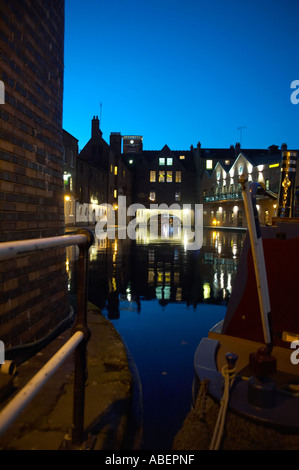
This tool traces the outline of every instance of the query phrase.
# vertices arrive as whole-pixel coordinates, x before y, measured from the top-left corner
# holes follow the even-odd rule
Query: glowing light
[[[210,284],[208,283],[204,283],[203,286],[203,295],[204,299],[206,299],[210,298]]]
[[[269,165],[269,168],[272,168],[279,167],[279,163],[277,163]]]
[[[68,196],[66,195],[64,199],[66,200],[64,201],[70,201],[70,196]]]

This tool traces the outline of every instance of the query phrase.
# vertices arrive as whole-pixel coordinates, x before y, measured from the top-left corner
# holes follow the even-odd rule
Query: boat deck
[[[221,371],[223,366],[227,364],[225,356],[228,352],[233,353],[237,351],[238,357],[236,364],[236,373],[244,377],[250,377],[252,373],[249,368],[249,355],[255,352],[265,344],[256,342],[223,334],[221,334],[221,325],[219,324],[209,332],[209,338],[217,340],[219,343],[216,359],[217,370]],[[279,387],[286,383],[297,381],[299,382],[299,365],[293,364],[291,361],[291,355],[294,350],[290,348],[274,347],[272,351],[271,355],[275,357],[277,362],[277,373],[271,376]]]

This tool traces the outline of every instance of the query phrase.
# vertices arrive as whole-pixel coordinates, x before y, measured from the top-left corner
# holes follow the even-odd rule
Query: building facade
[[[78,153],[78,139],[77,139],[66,131],[63,129],[63,173],[64,195],[64,204],[65,224],[68,226],[75,226],[76,224],[76,178],[77,165]]]
[[[91,138],[78,155],[76,165],[76,180],[75,184],[76,192],[76,204],[75,217],[76,225],[93,225],[104,217],[111,217],[116,219],[114,223],[117,223],[118,215],[118,200],[119,196],[125,196],[127,199],[127,204],[131,204],[132,182],[131,171],[122,157],[121,151],[122,141],[120,133],[116,132],[111,133],[110,140],[110,145],[103,139],[98,116],[94,116],[91,123]]]
[[[281,149],[276,146],[270,146],[268,150],[258,149],[247,149],[241,150],[239,146],[235,155],[222,152],[219,148],[218,152],[206,151],[202,154],[202,158],[201,167],[205,168],[202,172],[200,184],[200,199],[204,206],[204,226],[247,228],[247,223],[244,208],[241,186],[239,182],[240,175],[244,173],[248,175],[248,180],[261,183],[272,197],[265,195],[257,195],[257,207],[259,216],[259,220],[262,225],[266,225],[271,224],[272,220],[277,214],[277,201],[279,189],[282,153],[288,150],[286,144],[282,144]]]

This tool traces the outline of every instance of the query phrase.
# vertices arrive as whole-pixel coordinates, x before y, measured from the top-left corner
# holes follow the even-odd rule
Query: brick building
[[[145,209],[138,212],[137,217],[140,224],[147,224],[152,217],[159,217],[159,225],[161,225],[161,219],[165,211],[165,223],[167,223],[168,215],[168,211],[158,210],[154,209],[154,205],[166,204],[168,207],[174,205],[176,208],[170,211],[171,223],[175,220],[179,224],[185,220],[187,210],[190,210],[190,222],[194,223],[194,206],[197,201],[196,155],[192,146],[189,150],[172,150],[166,145],[160,150],[143,150],[140,152],[124,152],[123,157],[133,172],[133,184],[132,197],[134,202],[143,205]],[[183,213],[184,206],[186,212]],[[188,205],[189,209],[185,206]]]
[[[0,78],[5,90],[5,103],[0,106],[0,217],[1,223],[0,242],[62,235],[64,231],[62,116],[64,53],[64,0],[13,0],[0,3],[0,49],[1,59]],[[1,263],[0,337],[7,348],[43,338],[70,314],[67,299],[67,277],[65,269],[65,249],[53,249]]]
[[[283,143],[280,150],[275,144],[266,149],[243,149],[237,144],[235,148],[225,149],[200,149],[199,155],[201,172],[200,187],[199,191],[200,201],[204,206],[203,220],[204,226],[227,227],[247,227],[247,223],[239,177],[243,173],[247,173],[249,181],[260,182],[271,193],[273,197],[278,196],[280,180],[282,153],[287,151],[287,145]],[[257,206],[260,224],[271,224],[272,220],[277,214],[277,200],[265,195],[257,195]],[[299,176],[297,171],[297,180]]]
[[[103,139],[98,116],[94,116],[91,123],[91,137],[79,154],[77,160],[76,189],[77,198],[76,217],[76,225],[93,224],[107,213],[107,203],[110,208],[114,208],[115,214],[117,217],[118,205],[118,196],[126,196],[127,200],[127,204],[131,204],[131,198],[132,180],[130,168],[122,158],[121,153],[121,149],[122,139],[120,133],[116,132],[111,133],[110,138],[110,145]]]

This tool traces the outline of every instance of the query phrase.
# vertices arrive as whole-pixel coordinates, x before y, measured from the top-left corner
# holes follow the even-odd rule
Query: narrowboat
[[[299,259],[299,219],[294,216],[295,179],[296,173],[296,153],[286,152],[282,158],[280,187],[278,197],[278,213],[271,226],[260,227],[256,206],[256,198],[259,193],[267,191],[260,183],[249,183],[246,174],[240,177],[248,228],[234,283],[224,319],[210,330],[208,336],[200,341],[194,357],[195,376],[192,393],[192,407],[189,425],[189,449],[299,449]],[[176,448],[180,448],[180,439],[177,435]]]

